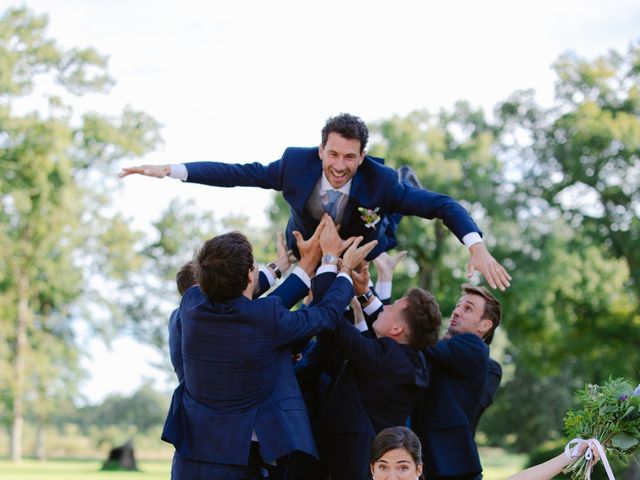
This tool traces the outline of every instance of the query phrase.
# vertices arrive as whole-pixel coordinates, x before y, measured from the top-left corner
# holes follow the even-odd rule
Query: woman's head
[[[409,428],[397,426],[385,429],[378,434],[372,443],[370,462],[371,471],[374,480],[411,479],[416,479],[420,477],[422,472],[422,454],[420,440]]]

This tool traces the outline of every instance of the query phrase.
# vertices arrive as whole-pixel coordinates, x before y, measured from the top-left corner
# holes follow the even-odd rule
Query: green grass
[[[170,461],[138,461],[139,472],[126,472],[100,471],[102,461],[88,460],[54,460],[42,462],[28,459],[16,465],[6,460],[0,460],[0,480],[65,480],[69,479],[96,480],[167,480],[170,475]],[[487,448],[481,448],[480,451],[484,472],[483,480],[502,480],[522,469],[526,456],[510,454],[501,449]]]
[[[483,480],[504,480],[513,474],[521,470],[526,460],[527,456],[508,453],[499,448],[494,448],[484,447],[480,449],[481,462],[483,466]]]
[[[64,480],[68,479],[101,480],[167,480],[170,475],[170,461],[139,461],[137,467],[141,470],[136,472],[108,471],[99,471],[103,462],[90,460],[85,461],[79,460],[54,460],[41,462],[27,459],[16,465],[6,460],[0,460],[0,479],[5,480]]]

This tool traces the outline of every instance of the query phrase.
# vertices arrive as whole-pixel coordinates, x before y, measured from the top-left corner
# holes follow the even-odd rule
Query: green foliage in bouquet
[[[607,458],[617,458],[625,462],[640,450],[640,385],[634,389],[631,384],[621,378],[611,379],[601,386],[589,384],[575,394],[580,407],[567,412],[564,423],[565,430],[569,438],[596,439],[602,446]],[[566,468],[565,472],[569,473],[573,479],[581,479],[588,478],[591,468],[590,462],[582,456]]]

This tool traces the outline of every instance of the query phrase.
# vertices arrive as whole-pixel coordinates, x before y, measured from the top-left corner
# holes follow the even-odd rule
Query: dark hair
[[[326,122],[322,130],[322,146],[325,146],[330,133],[335,132],[347,139],[354,139],[360,141],[360,153],[366,148],[369,134],[366,124],[359,117],[346,113],[342,113],[334,117],[329,118]]]
[[[389,451],[396,449],[403,449],[407,451],[417,466],[422,464],[422,450],[420,441],[414,432],[408,428],[403,426],[387,427],[376,435],[371,447],[370,464],[372,466],[385,454]]]
[[[501,323],[501,306],[499,301],[484,287],[471,285],[472,284],[464,284],[462,287],[463,294],[476,295],[482,297],[485,301],[485,307],[481,317],[481,319],[489,319],[492,323],[492,327],[485,335],[483,339],[487,345],[490,345],[493,339],[495,330]]]
[[[195,255],[195,276],[203,293],[212,301],[223,301],[240,296],[247,287],[248,283],[248,275],[254,266],[254,262],[251,244],[242,233],[235,231],[216,236],[206,241]]]
[[[176,281],[178,292],[183,296],[187,289],[194,285],[196,282],[194,270],[194,261],[189,261],[182,266],[178,271],[176,275]]]
[[[409,329],[409,344],[415,347],[422,349],[435,344],[438,339],[438,334],[441,323],[441,314],[439,306],[435,298],[430,292],[417,288],[411,288],[407,294],[408,301],[406,307],[402,313],[404,319],[408,325]]]

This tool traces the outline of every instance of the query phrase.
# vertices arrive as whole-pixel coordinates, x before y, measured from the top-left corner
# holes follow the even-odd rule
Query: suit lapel
[[[346,229],[350,230],[352,229],[348,228],[351,224],[353,214],[359,202],[358,200],[362,184],[362,175],[359,168],[354,177],[353,177],[351,189],[349,195],[348,201],[346,206],[342,220],[342,230],[344,233]]]
[[[305,206],[314,188],[322,174],[322,162],[318,156],[317,161],[309,162],[306,171],[297,179],[293,179],[296,183],[296,193],[289,201],[290,205],[298,212],[301,214],[304,212]]]

